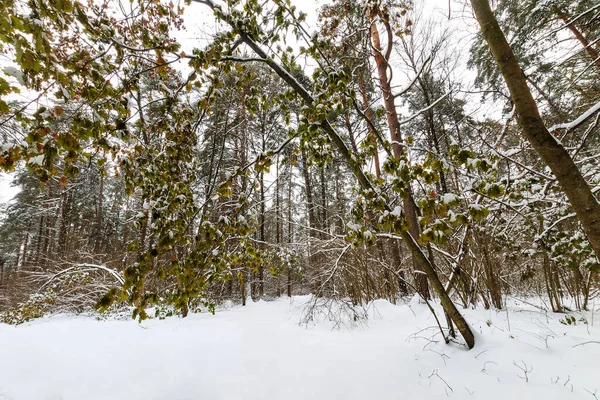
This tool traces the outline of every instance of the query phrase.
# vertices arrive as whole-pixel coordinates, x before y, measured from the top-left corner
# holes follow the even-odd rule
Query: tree
[[[541,117],[536,103],[528,87],[524,74],[493,13],[487,0],[472,0],[471,2],[483,34],[498,65],[510,92],[524,135],[547,165],[549,166],[568,198],[583,227],[589,241],[597,256],[600,257],[600,205],[570,155],[565,149],[552,135],[546,127]]]
[[[547,294],[552,308],[561,312],[565,295],[576,298],[578,308],[585,308],[594,286],[594,213],[585,209],[597,205],[594,195],[600,174],[597,162],[597,73],[589,50],[596,34],[594,4],[581,9],[557,2],[557,9],[532,6],[532,2],[502,3],[501,23],[506,25],[518,58],[530,54],[520,66],[512,57],[500,58],[500,74],[478,46],[472,62],[478,67],[480,88],[494,90],[507,113],[502,119],[470,113],[475,96],[453,77],[454,58],[445,54],[450,34],[417,17],[411,3],[395,1],[357,2],[337,0],[322,8],[316,33],[309,33],[302,14],[288,1],[233,1],[218,5],[210,0],[194,1],[213,10],[218,28],[214,36],[191,51],[176,43],[174,32],[182,26],[181,9],[161,0],[113,9],[114,3],[84,5],[78,1],[47,2],[35,0],[24,10],[11,1],[1,4],[12,22],[0,26],[0,42],[12,65],[1,74],[0,165],[8,171],[25,164],[28,172],[20,175],[22,194],[7,210],[0,235],[0,251],[8,256],[0,275],[2,290],[14,302],[39,289],[55,301],[55,289],[74,281],[86,307],[95,295],[101,311],[123,301],[135,306],[134,315],[143,320],[150,305],[184,316],[226,300],[245,302],[274,295],[313,292],[312,309],[340,302],[351,318],[363,318],[360,306],[379,297],[394,301],[407,294],[418,292],[426,303],[438,297],[446,315],[447,328],[437,322],[446,342],[453,339],[455,326],[471,349],[475,344],[473,333],[455,304],[502,308],[502,294],[514,290]],[[544,36],[560,25],[578,49],[577,56],[563,63],[546,60],[544,46],[533,48],[530,37],[539,38],[539,44],[552,44],[563,35]],[[8,94],[25,88],[35,96],[32,103],[15,103]],[[491,43],[499,37],[493,25],[482,24]],[[530,20],[519,26],[520,5],[531,11]],[[396,84],[398,70],[409,80],[404,88]],[[556,179],[545,168],[536,151],[552,166]],[[534,151],[521,138],[521,131],[534,144]],[[508,83],[510,97],[501,86],[501,75]],[[500,40],[500,55],[512,48]],[[285,44],[293,36],[299,48]],[[591,244],[580,231],[577,215]],[[566,84],[557,78],[561,73],[570,80]],[[573,207],[557,186],[562,185]],[[535,88],[536,99],[525,85]],[[34,283],[24,284],[35,273]]]
[[[373,204],[389,213],[393,211],[382,196],[377,196],[378,191],[357,161],[342,138],[336,131],[329,118],[329,114],[342,106],[333,102],[328,105],[323,104],[324,96],[317,104],[315,97],[284,67],[273,60],[263,49],[257,40],[261,37],[255,15],[246,16],[243,21],[239,19],[238,11],[233,9],[230,14],[210,1],[197,1],[207,5],[214,11],[216,16],[229,24],[233,33],[257,55],[258,59],[265,63],[284,81],[289,84],[291,88],[304,102],[306,111],[304,121],[299,128],[310,134],[317,135],[322,131],[326,136],[326,142],[334,146],[349,166],[368,199],[379,201],[380,205]],[[440,298],[443,306],[450,318],[457,326],[470,349],[474,346],[474,337],[468,325],[446,292],[431,262],[420,247],[413,236],[406,231],[400,230],[399,234],[402,238],[419,264],[423,267],[435,292]],[[325,91],[320,96],[326,95],[331,102],[331,97],[346,78],[341,72],[332,72],[327,75],[328,80],[323,82]],[[227,56],[220,56],[222,61],[241,61],[237,57]],[[280,7],[278,12],[289,12],[285,5]],[[205,61],[205,57],[199,60]]]

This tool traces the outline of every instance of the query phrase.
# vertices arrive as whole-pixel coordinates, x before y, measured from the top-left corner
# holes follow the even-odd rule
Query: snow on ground
[[[543,313],[533,307],[513,301],[507,311],[464,310],[477,335],[477,345],[471,352],[458,345],[431,342],[435,323],[426,306],[413,302],[407,305],[395,306],[382,300],[372,304],[369,325],[350,329],[332,330],[329,321],[306,326],[298,324],[306,296],[231,308],[215,314],[196,314],[184,319],[151,320],[141,323],[119,320],[98,321],[90,317],[54,316],[14,327],[0,324],[0,400],[82,400],[109,399],[113,400],[272,399],[298,400],[363,399],[535,399],[594,399],[593,392],[600,396],[600,344],[587,342],[600,340],[600,327],[591,327],[591,313],[587,313],[588,325],[578,321],[576,326],[563,325],[559,321],[564,315]]]

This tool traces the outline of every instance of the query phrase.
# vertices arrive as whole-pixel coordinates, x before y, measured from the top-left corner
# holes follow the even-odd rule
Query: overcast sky
[[[0,173],[0,205],[1,205],[13,198],[17,194],[19,190],[16,188],[11,186],[10,184],[12,180],[12,176],[4,173]]]

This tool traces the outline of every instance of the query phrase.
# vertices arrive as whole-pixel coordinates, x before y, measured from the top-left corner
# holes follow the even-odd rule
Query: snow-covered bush
[[[38,318],[40,318],[51,312],[56,304],[57,296],[52,290],[50,290],[42,294],[33,294],[25,301],[12,308],[11,308],[0,314],[0,322],[13,325],[17,325]]]

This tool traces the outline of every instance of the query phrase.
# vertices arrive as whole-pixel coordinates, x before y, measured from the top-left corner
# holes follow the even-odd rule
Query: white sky
[[[13,178],[12,174],[0,173],[0,206],[12,199],[19,191],[19,189],[11,186],[10,184]]]

